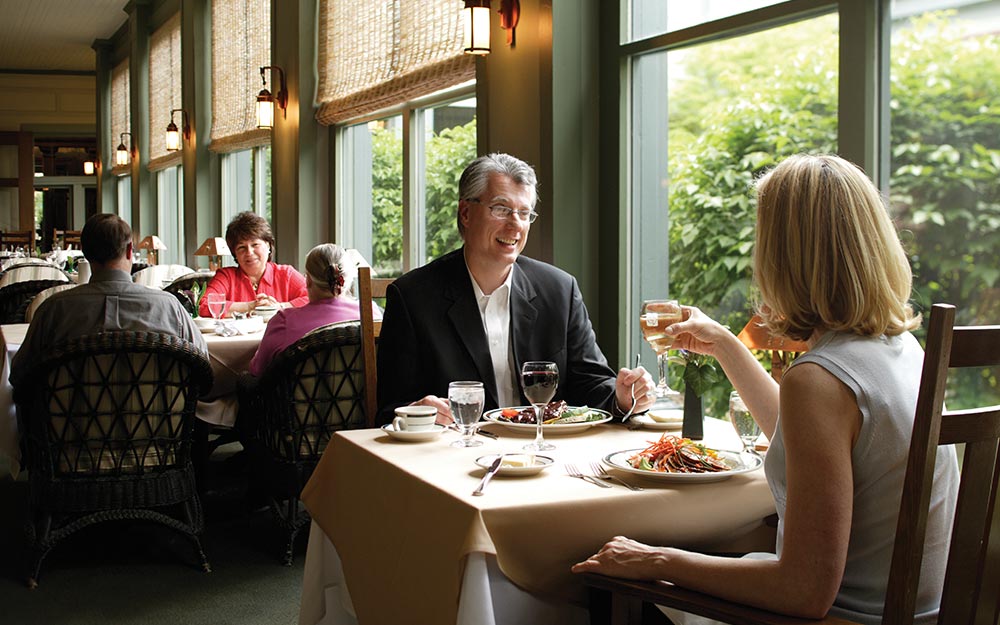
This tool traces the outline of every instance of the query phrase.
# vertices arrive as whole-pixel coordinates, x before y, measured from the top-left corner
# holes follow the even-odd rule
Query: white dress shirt
[[[503,284],[487,296],[480,287],[473,276],[469,273],[485,330],[495,377],[499,406],[503,407],[516,405],[517,399],[514,392],[512,365],[513,358],[510,342],[510,296],[513,271],[511,269]]]

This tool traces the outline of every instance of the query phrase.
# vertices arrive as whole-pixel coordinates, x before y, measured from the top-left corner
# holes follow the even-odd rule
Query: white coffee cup
[[[393,429],[400,431],[427,431],[433,429],[435,425],[437,409],[432,406],[413,405],[415,406],[402,406],[395,409],[396,416],[393,421]]]

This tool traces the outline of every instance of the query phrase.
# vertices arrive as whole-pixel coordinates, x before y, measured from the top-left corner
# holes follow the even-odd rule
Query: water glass
[[[757,455],[755,447],[756,441],[762,431],[759,426],[746,406],[744,402],[737,392],[733,391],[730,396],[729,409],[729,417],[737,433],[740,437],[743,444],[744,451]]]
[[[482,415],[485,399],[485,393],[483,383],[478,381],[458,381],[449,383],[448,398],[453,419],[464,436],[450,445],[458,447],[473,447],[482,445],[482,441],[473,438],[476,429],[476,425]]]

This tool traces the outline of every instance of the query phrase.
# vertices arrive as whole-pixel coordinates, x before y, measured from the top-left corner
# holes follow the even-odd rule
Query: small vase
[[[682,430],[682,436],[694,440],[701,440],[703,437],[704,422],[703,424],[704,415],[702,407],[702,398],[698,395],[689,386],[685,388],[684,399],[683,421]]]

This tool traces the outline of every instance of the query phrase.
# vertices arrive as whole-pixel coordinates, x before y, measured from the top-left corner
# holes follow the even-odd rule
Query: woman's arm
[[[684,321],[669,326],[667,331],[676,337],[673,347],[713,356],[718,360],[728,378],[743,399],[751,413],[768,438],[773,437],[777,419],[779,403],[779,387],[753,355],[732,332],[694,307],[683,306]]]
[[[853,496],[851,451],[860,427],[860,414],[853,393],[820,366],[805,363],[787,372],[781,390],[782,433],[786,450],[787,497],[782,555],[779,560],[734,559],[703,555],[672,548],[651,547],[618,536],[591,558],[572,567],[574,572],[592,571],[632,579],[662,579],[728,600],[795,616],[817,618],[826,614],[836,597],[843,576],[851,527]]]

